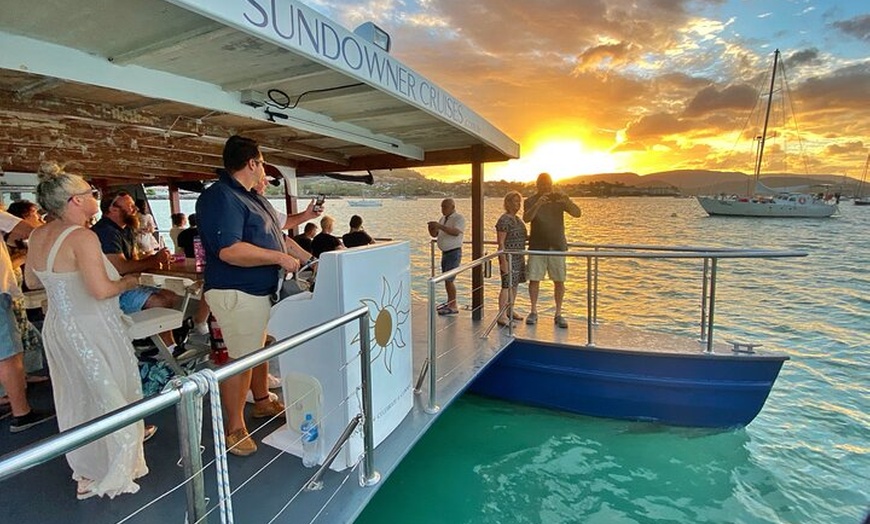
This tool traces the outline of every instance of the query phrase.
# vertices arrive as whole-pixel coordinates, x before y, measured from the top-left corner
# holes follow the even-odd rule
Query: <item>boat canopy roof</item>
[[[161,184],[214,178],[225,139],[234,133],[256,138],[269,163],[294,167],[299,175],[333,172],[501,161],[519,157],[519,145],[452,95],[366,39],[294,0],[133,0],[121,2],[48,0],[40,2],[0,1],[0,146],[0,171],[35,172],[43,161],[75,162],[69,169],[109,185],[135,183]]]

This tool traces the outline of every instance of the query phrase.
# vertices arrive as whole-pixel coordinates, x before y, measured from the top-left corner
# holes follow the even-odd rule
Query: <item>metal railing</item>
[[[661,258],[704,258],[702,278],[702,286],[700,332],[699,341],[706,342],[708,338],[707,328],[711,293],[715,294],[714,288],[716,265],[712,264],[712,258],[770,258],[807,256],[807,252],[795,251],[774,251],[758,249],[703,247],[695,246],[669,246],[638,244],[594,244],[578,242],[567,244],[568,248],[582,248],[591,249],[597,252],[604,250],[665,252],[674,253],[691,253],[700,254],[705,256],[681,257],[670,256]],[[587,294],[591,294],[591,306],[587,316],[591,317],[591,325],[598,325],[599,283],[599,258],[633,258],[624,254],[617,257],[607,257],[603,255],[595,256],[591,268],[591,278],[587,277]],[[436,269],[435,260],[435,250],[436,240],[430,241],[430,276],[434,277]],[[543,254],[551,256],[559,256],[569,253],[549,251],[538,253],[527,251],[510,251],[515,254]],[[484,245],[497,245],[497,241],[484,241]],[[721,254],[737,254],[740,256],[717,256]],[[638,258],[656,258],[647,256]],[[586,256],[579,253],[577,256]],[[467,241],[463,244],[471,244]]]
[[[556,251],[516,250],[498,251],[475,260],[471,263],[434,277],[434,242],[431,249],[431,270],[433,277],[428,280],[429,319],[428,324],[428,356],[422,367],[415,389],[415,393],[420,393],[425,374],[429,372],[429,397],[425,409],[426,413],[437,413],[439,409],[436,393],[436,372],[437,346],[435,325],[436,305],[436,284],[488,262],[502,254],[514,254],[586,258],[586,297],[587,347],[595,347],[594,327],[597,323],[599,259],[690,259],[703,260],[703,268],[701,302],[701,336],[699,342],[705,343],[705,353],[713,353],[717,269],[719,259],[805,257],[809,253],[802,251],[723,248],[708,248],[692,246],[673,246],[575,243],[568,247],[581,246],[593,251]],[[495,242],[483,242],[490,245]]]
[[[188,377],[174,378],[172,389],[134,403],[14,452],[0,459],[0,482],[32,468],[86,445],[155,413],[174,405],[179,405],[179,439],[185,477],[188,481],[187,492],[188,514],[191,522],[205,522],[206,516],[205,488],[202,478],[202,463],[199,451],[201,438],[196,431],[195,398],[199,391],[198,386]],[[373,430],[370,320],[368,306],[362,306],[343,315],[286,338],[249,355],[229,363],[213,372],[219,382],[251,369],[326,333],[358,319],[360,335],[360,364],[362,399],[362,413],[352,420],[351,424],[362,422],[364,451],[362,466],[362,483],[369,486],[377,483],[380,476],[374,467],[374,435]],[[330,463],[325,462],[305,485],[314,484]],[[338,441],[336,448],[343,443]],[[328,456],[334,458],[332,451]]]
[[[423,381],[428,371],[429,377],[429,399],[423,410],[430,414],[437,413],[440,409],[435,400],[435,392],[437,380],[436,367],[437,354],[436,333],[436,288],[439,283],[482,265],[499,256],[502,252],[497,252],[485,256],[470,263],[428,279],[428,325],[427,329],[428,351],[427,357],[422,366],[419,377],[415,386],[415,393],[420,393]]]

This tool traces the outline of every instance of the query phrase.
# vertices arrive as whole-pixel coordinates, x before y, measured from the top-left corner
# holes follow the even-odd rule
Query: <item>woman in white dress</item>
[[[138,199],[135,203],[138,210],[139,225],[135,232],[136,246],[140,257],[144,257],[152,255],[158,250],[163,248],[153,234],[157,231],[155,220],[149,211],[147,203],[144,199]]]
[[[98,237],[84,226],[98,213],[100,193],[79,176],[63,173],[56,164],[43,169],[37,189],[38,203],[56,219],[35,231],[30,238],[25,278],[31,288],[45,287],[48,298],[48,308],[43,327],[43,338],[52,381],[59,428],[63,431],[143,398],[133,347],[122,322],[118,299],[119,294],[138,285],[137,276],[129,275],[121,278],[102,253]],[[140,487],[133,481],[148,472],[143,453],[144,425],[138,422],[65,455],[78,484],[77,495],[79,499],[107,495],[111,498],[122,493],[136,493]]]

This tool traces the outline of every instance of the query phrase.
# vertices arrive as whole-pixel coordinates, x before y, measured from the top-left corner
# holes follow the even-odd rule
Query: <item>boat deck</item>
[[[77,522],[99,523],[118,522],[183,522],[186,508],[182,469],[175,464],[178,459],[177,423],[171,409],[146,420],[159,426],[159,432],[144,446],[150,473],[140,480],[141,492],[109,499],[76,500],[69,468],[64,458],[60,457],[3,482],[0,493],[5,522],[38,522],[46,524]],[[300,459],[260,443],[259,451],[248,458],[229,456],[234,515],[237,522],[352,522],[380,486],[359,487],[358,468],[342,472],[326,471],[323,490],[308,493],[302,489],[315,470],[302,467]],[[480,338],[492,318],[490,311],[484,321],[474,321],[467,310],[455,316],[437,317],[438,376],[437,401],[442,410],[461,394],[488,363],[513,340],[506,328],[495,328],[487,339]],[[428,391],[424,381],[423,394],[415,396],[414,407],[395,431],[376,448],[375,464],[383,482],[438,417],[424,412]],[[638,351],[701,353],[702,345],[688,338],[645,333],[607,325],[596,328],[596,346],[605,351],[611,348]],[[570,319],[570,329],[557,329],[543,313],[537,326],[516,323],[514,335],[518,338],[581,346],[586,344],[585,319]],[[8,420],[0,423],[0,454],[5,454],[56,433],[57,424],[49,423],[18,434],[8,434]],[[416,378],[427,355],[427,304],[415,299],[413,308],[414,364]],[[205,470],[204,475],[210,508],[214,508],[216,499],[213,442],[209,424],[203,436]],[[49,385],[33,385],[30,394],[36,407],[48,407],[51,402]],[[281,426],[277,420],[259,427],[249,418],[249,427],[258,441]],[[718,344],[715,350],[731,357],[730,345]],[[216,511],[208,517],[213,523],[220,520]],[[210,415],[206,401],[204,417],[208,422]]]

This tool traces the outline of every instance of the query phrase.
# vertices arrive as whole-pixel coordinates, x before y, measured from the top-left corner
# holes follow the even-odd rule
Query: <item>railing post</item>
[[[587,309],[586,313],[587,321],[587,346],[592,347],[594,346],[593,324],[592,313],[593,302],[592,285],[592,257],[588,256],[586,257],[587,287]]]
[[[706,332],[707,310],[708,275],[709,271],[709,258],[704,258],[702,285],[701,310],[700,329],[700,335],[699,342],[703,343],[706,342]]]
[[[429,316],[428,327],[428,351],[429,394],[427,406],[423,410],[429,414],[436,414],[440,409],[436,402],[436,387],[437,383],[436,362],[437,358],[436,345],[436,283],[431,279],[428,283],[428,312]]]
[[[375,470],[374,457],[374,442],[372,396],[371,346],[370,331],[370,317],[368,313],[359,318],[361,358],[360,362],[361,370],[361,375],[363,422],[364,456],[361,483],[366,486],[376,485],[380,479],[380,474]]]
[[[599,280],[599,259],[597,256],[594,260],[593,281],[594,285],[593,296],[593,324],[597,326],[598,324],[598,302]],[[595,246],[595,251],[598,252],[599,248]]]
[[[429,243],[430,247],[430,277],[435,277],[435,247],[436,243],[432,239]]]
[[[188,522],[203,523],[207,522],[207,517],[202,460],[200,449],[201,442],[200,433],[197,428],[197,392],[195,388],[185,388],[182,379],[175,378],[174,385],[182,395],[176,411],[178,426],[178,436],[180,444],[181,460],[185,478],[189,479],[185,486],[187,504]]]
[[[508,301],[508,332],[509,336],[513,336],[514,315],[514,307],[515,297],[513,293],[513,289],[512,256],[506,253],[507,266],[508,272],[508,279],[509,287],[507,291]],[[499,294],[501,291],[501,284],[499,281]]]
[[[717,266],[718,258],[712,258],[710,268],[709,299],[706,351],[708,353],[713,353],[713,344],[714,318]]]

